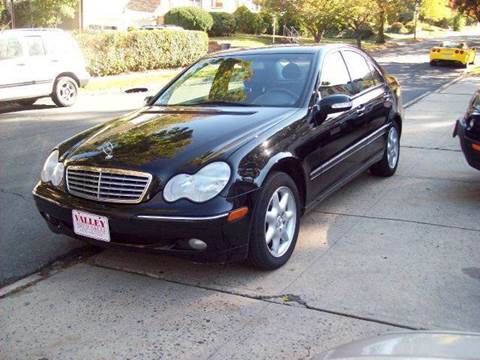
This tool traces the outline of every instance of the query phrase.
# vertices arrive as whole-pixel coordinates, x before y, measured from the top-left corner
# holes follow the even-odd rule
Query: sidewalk
[[[381,181],[366,174],[325,202],[302,220],[302,228],[296,250],[290,262],[280,270],[269,273],[255,271],[241,265],[219,266],[211,265],[201,266],[180,260],[152,255],[106,250],[83,263],[66,268],[0,300],[0,356],[1,360],[20,359],[220,359],[306,359],[332,347],[366,336],[407,329],[442,329],[480,331],[480,314],[478,310],[480,253],[478,211],[480,173],[468,167],[459,148],[458,139],[451,138],[454,122],[465,110],[473,91],[480,86],[480,78],[467,78],[408,107],[403,128],[402,151],[398,176]]]

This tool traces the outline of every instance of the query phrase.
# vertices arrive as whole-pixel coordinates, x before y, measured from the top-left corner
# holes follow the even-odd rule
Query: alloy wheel
[[[388,135],[387,144],[387,158],[388,164],[391,169],[394,169],[397,164],[398,159],[399,155],[399,143],[398,132],[396,128],[392,126],[389,131]]]
[[[58,98],[62,100],[63,103],[67,104],[71,104],[74,102],[77,95],[77,90],[74,84],[69,80],[67,80],[61,79],[58,84],[57,87],[57,94]]]
[[[268,204],[265,220],[265,239],[269,252],[275,257],[281,257],[287,252],[290,247],[294,237],[296,229],[297,215],[297,208],[295,198],[291,189],[283,185],[274,192]]]

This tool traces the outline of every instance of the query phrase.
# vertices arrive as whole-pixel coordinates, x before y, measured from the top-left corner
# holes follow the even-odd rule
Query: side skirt
[[[304,214],[312,210],[321,202],[354,179],[361,174],[370,168],[374,164],[382,160],[384,151],[383,149],[382,151],[372,157],[366,162],[361,166],[344,178],[335,183],[324,191],[316,198],[309,203],[305,208]]]

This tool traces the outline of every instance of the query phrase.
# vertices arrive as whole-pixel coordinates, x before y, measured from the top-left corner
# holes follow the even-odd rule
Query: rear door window
[[[44,56],[46,55],[46,53],[42,37],[40,36],[27,36],[25,37],[24,38],[25,48],[27,53],[26,55],[31,57]]]
[[[352,79],[352,88],[353,94],[357,94],[367,90],[378,85],[377,81],[374,76],[365,58],[361,55],[355,52],[351,51],[344,51],[343,53],[345,61],[347,65],[350,75]]]

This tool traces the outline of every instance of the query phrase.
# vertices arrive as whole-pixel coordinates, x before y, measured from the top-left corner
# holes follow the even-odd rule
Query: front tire
[[[400,154],[400,134],[399,125],[394,121],[387,134],[386,144],[385,149],[382,160],[373,165],[370,169],[370,171],[373,175],[383,177],[389,177],[395,174],[398,165]]]
[[[76,101],[78,94],[78,86],[76,81],[70,77],[66,76],[58,78],[55,82],[53,92],[51,96],[54,103],[59,107],[69,107],[74,105]]]
[[[260,195],[254,212],[248,259],[251,264],[258,268],[265,270],[274,270],[284,265],[290,258],[294,250],[298,236],[300,220],[300,197],[296,184],[287,174],[280,172],[275,172],[267,178]]]

